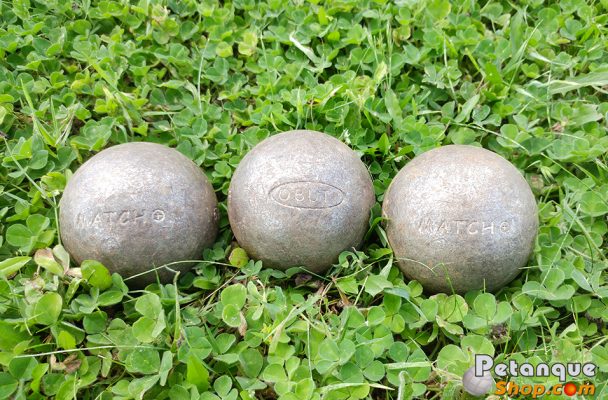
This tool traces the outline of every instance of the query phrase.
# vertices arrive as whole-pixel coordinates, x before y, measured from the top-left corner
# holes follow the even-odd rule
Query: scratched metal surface
[[[294,266],[303,266],[314,272],[322,272],[335,262],[341,252],[358,246],[367,230],[370,211],[375,201],[371,179],[366,167],[349,147],[338,140],[324,133],[303,130],[285,132],[271,137],[260,143],[243,158],[234,174],[230,186],[228,204],[230,224],[238,242],[253,258],[263,260],[266,266],[284,269]]]
[[[217,233],[217,200],[212,187],[203,173],[192,161],[174,149],[151,143],[130,143],[111,147],[97,154],[81,166],[69,181],[61,199],[59,218],[62,243],[77,263],[87,259],[94,259],[101,262],[112,271],[128,277],[171,262],[184,260],[201,259],[203,249],[213,244]],[[131,281],[137,287],[156,280],[154,273],[150,273]],[[169,281],[173,275],[162,268],[158,273],[163,281]],[[184,272],[192,264],[181,264],[170,267]]]
[[[430,292],[463,293],[469,290],[486,288],[489,292],[496,290],[513,280],[527,262],[532,251],[538,227],[537,206],[529,185],[516,168],[502,157],[490,151],[472,146],[452,145],[431,150],[415,158],[397,174],[386,193],[383,204],[383,215],[387,218],[386,231],[391,246],[402,270],[408,278],[418,280]]]

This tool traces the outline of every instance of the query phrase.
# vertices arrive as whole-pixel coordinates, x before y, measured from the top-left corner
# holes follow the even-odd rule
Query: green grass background
[[[0,4],[0,341],[0,398],[33,399],[360,399],[464,399],[460,379],[476,353],[493,354],[499,361],[594,362],[598,367],[596,398],[608,398],[607,224],[608,204],[608,63],[607,48],[608,0],[539,1],[403,0],[192,1],[162,0],[118,1],[3,0]],[[425,295],[417,282],[405,281],[396,266],[380,223],[380,202],[394,174],[417,154],[450,143],[481,145],[507,158],[525,175],[537,198],[541,225],[533,257],[518,279],[496,293]],[[204,169],[221,201],[221,233],[215,246],[201,254],[201,263],[177,283],[130,292],[121,278],[95,263],[71,267],[57,235],[57,204],[67,180],[82,162],[109,145],[132,141],[152,141],[176,148]],[[227,221],[225,202],[229,180],[241,157],[258,142],[275,133],[297,127],[325,131],[350,145],[369,167],[378,200],[363,250],[344,254],[325,277],[264,269],[235,246]],[[557,383],[557,378],[516,378],[515,383]]]

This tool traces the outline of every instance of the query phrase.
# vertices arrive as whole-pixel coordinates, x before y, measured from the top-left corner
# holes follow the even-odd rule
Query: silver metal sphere
[[[314,131],[296,130],[275,135],[261,142],[242,159],[231,181],[228,200],[228,211],[231,227],[238,242],[252,257],[263,261],[266,266],[283,269],[295,266],[302,266],[315,273],[323,272],[335,262],[341,252],[358,246],[367,230],[370,211],[375,201],[372,183],[366,167],[352,150],[340,141],[326,134]]]
[[[490,151],[477,147],[461,145],[450,145],[429,151],[415,158],[397,174],[385,195],[382,212],[387,220],[386,232],[391,246],[403,272],[408,278],[417,280],[430,292],[453,292],[461,293],[476,289],[496,290],[510,282],[527,262],[532,251],[538,225],[536,202],[528,184],[515,167],[502,157]]]
[[[137,142],[114,146],[102,151],[83,164],[68,182],[61,200],[59,217],[61,238],[64,246],[77,263],[90,259],[101,261],[112,272],[116,272],[126,278],[172,262],[202,258],[203,249],[213,244],[218,230],[216,197],[211,185],[201,170],[190,160],[176,150],[158,144]],[[156,275],[151,272],[127,282],[139,287],[156,280]],[[161,280],[170,281],[173,274],[163,268],[158,270]],[[170,267],[185,272],[192,264],[182,263]]]
[[[474,396],[482,396],[488,394],[492,388],[494,382],[492,377],[489,371],[484,371],[483,376],[475,376],[475,367],[470,367],[464,374],[462,380],[463,386],[466,392]]]

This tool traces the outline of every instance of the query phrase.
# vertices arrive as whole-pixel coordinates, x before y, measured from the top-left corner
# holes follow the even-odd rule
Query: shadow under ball
[[[61,238],[64,246],[78,264],[87,259],[99,260],[112,272],[116,272],[125,278],[147,271],[171,262],[200,259],[204,249],[214,243],[218,231],[217,202],[213,188],[202,171],[190,160],[176,150],[158,144],[137,142],[114,146],[102,151],[83,164],[68,182],[61,200],[59,217]],[[140,287],[156,281],[156,273],[150,272],[127,281],[130,286]],[[173,273],[163,268],[156,270],[162,282],[172,282]],[[187,271],[193,263],[180,263],[168,267],[174,270]]]
[[[538,227],[537,205],[531,190],[525,179],[513,165],[497,154],[481,148],[463,145],[449,145],[426,152],[414,159],[397,174],[385,195],[383,206],[387,236],[402,271],[408,278],[418,280],[429,292],[462,293],[477,289],[496,290],[507,284],[517,276],[521,267],[525,266],[532,252]]]
[[[238,243],[254,258],[263,261],[265,266],[281,269],[297,266],[302,266],[315,273],[323,272],[336,262],[340,253],[359,246],[367,230],[370,212],[375,200],[371,178],[365,165],[350,148],[332,136],[317,131],[297,130],[275,135],[266,139],[253,148],[241,161],[231,181],[228,200],[228,213],[231,226]]]

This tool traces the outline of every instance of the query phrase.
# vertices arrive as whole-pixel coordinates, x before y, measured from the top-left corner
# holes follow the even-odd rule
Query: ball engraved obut
[[[426,152],[414,159],[397,174],[386,193],[383,204],[383,215],[387,219],[386,228],[388,239],[403,273],[410,279],[416,279],[430,292],[462,293],[476,289],[496,290],[507,284],[517,276],[521,267],[525,266],[531,254],[538,228],[537,206],[530,188],[525,179],[513,165],[497,154],[481,148],[464,145],[449,145]]]
[[[301,265],[312,272],[323,272],[335,262],[342,251],[357,247],[361,242],[368,228],[370,212],[375,200],[371,179],[366,167],[350,148],[332,136],[316,131],[297,130],[286,132],[269,137],[253,148],[241,161],[231,181],[228,200],[228,211],[231,227],[238,242],[252,257],[263,261],[265,266],[282,269]]]
[[[60,202],[60,231],[63,244],[74,260],[80,264],[83,260],[92,259],[100,261],[112,272],[116,272],[127,278],[172,262],[201,259],[204,248],[214,243],[218,228],[216,196],[211,185],[202,171],[190,160],[176,150],[158,144],[137,142],[114,146],[102,151],[83,164],[68,182]],[[151,272],[127,281],[131,286],[143,286],[156,280],[156,274]],[[162,268],[157,270],[162,282],[170,281],[174,274]],[[186,271],[191,267],[191,263],[179,263],[169,267],[175,270]]]
[[[465,391],[474,396],[482,396],[488,394],[491,390],[493,386],[494,381],[489,371],[484,371],[482,376],[475,376],[475,367],[473,366],[466,370],[463,376],[462,381]]]

